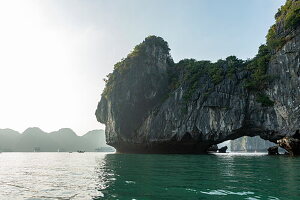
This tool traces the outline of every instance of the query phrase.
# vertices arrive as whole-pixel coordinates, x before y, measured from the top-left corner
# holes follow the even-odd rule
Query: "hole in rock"
[[[227,146],[228,148],[227,152],[242,152],[240,153],[247,152],[258,152],[267,153],[269,147],[276,146],[276,144],[269,141],[263,139],[258,136],[252,137],[247,136],[243,136],[234,140],[228,140],[218,144],[218,148],[223,148],[221,147]],[[285,151],[284,149],[280,148],[278,149],[280,153],[284,153]]]

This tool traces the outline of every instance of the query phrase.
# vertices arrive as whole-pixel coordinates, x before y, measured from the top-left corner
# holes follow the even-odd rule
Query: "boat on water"
[[[41,150],[41,148],[39,147],[34,147],[33,150],[33,152],[40,152]]]
[[[80,153],[84,153],[86,151],[79,150],[76,152]]]

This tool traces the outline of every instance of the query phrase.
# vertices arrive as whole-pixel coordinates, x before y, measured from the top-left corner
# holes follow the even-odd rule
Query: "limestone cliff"
[[[251,137],[244,136],[235,140],[231,140],[229,143],[229,147],[231,152],[239,151],[244,152],[256,152],[254,151],[261,152],[267,152],[267,149],[274,146],[274,143],[261,139],[259,136]]]
[[[151,36],[139,45],[123,60],[115,65],[113,73],[109,75],[107,82],[96,112],[97,121],[106,124],[106,136],[108,144],[113,146],[121,152],[162,153],[203,153],[212,145],[243,136],[254,136],[258,135],[264,139],[274,142],[286,136],[291,137],[300,129],[300,30],[299,26],[300,18],[300,5],[298,0],[288,0],[276,15],[276,24],[272,26],[267,37],[267,44],[260,47],[257,56],[249,61],[240,60],[233,56],[215,63],[207,61],[196,61],[192,59],[186,59],[174,64],[169,52],[168,44],[161,37]]]

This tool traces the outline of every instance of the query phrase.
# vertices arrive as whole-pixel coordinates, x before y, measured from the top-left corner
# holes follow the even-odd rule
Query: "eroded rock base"
[[[279,140],[277,140],[278,145],[286,150],[291,155],[300,155],[300,139],[295,138],[291,137],[285,137]]]
[[[268,155],[279,155],[278,146],[274,146],[269,148],[268,149]]]
[[[124,143],[112,144],[108,144],[114,147],[118,153],[131,153],[158,154],[206,154],[208,148],[207,144],[191,143],[179,143],[173,142],[175,143],[161,143],[141,144]]]

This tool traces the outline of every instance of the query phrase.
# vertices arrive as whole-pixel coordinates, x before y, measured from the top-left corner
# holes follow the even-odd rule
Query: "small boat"
[[[86,151],[79,150],[76,152],[80,153],[84,153]]]
[[[34,147],[33,150],[33,152],[40,152],[41,148],[40,150],[40,147]]]
[[[69,153],[74,153],[70,151]]]

